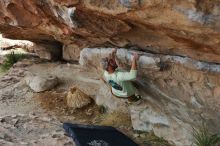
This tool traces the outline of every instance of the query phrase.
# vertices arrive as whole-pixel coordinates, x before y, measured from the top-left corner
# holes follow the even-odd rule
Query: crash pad
[[[103,126],[87,125],[77,124],[65,123],[64,122],[63,127],[68,135],[73,139],[76,145],[77,146],[138,146],[137,144],[128,137],[113,127],[109,126]]]

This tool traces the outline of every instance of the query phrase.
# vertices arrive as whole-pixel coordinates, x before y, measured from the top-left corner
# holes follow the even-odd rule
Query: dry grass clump
[[[67,101],[67,106],[73,108],[80,108],[89,104],[90,102],[91,104],[91,98],[86,94],[76,87],[72,87],[74,88],[71,88],[67,95],[66,99]]]

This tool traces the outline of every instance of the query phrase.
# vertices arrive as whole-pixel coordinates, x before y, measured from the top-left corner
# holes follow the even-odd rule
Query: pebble
[[[33,119],[37,118],[38,116],[37,117],[35,113],[31,112],[30,114],[29,112],[29,117]]]
[[[126,127],[122,126],[119,126],[120,129],[124,129]]]
[[[10,117],[15,118],[17,117],[17,115],[13,115]]]
[[[135,134],[137,133],[133,134],[133,135],[135,138],[139,137],[139,134]]]
[[[147,136],[144,134],[140,134],[141,139],[142,138],[145,138]]]
[[[15,126],[19,120],[20,119],[12,119],[12,124]]]
[[[44,134],[39,137],[41,138],[45,138],[50,136],[50,134],[46,133],[48,134]]]
[[[93,113],[92,109],[88,109],[86,112],[86,115],[91,116]]]
[[[39,119],[43,120],[41,121],[50,122],[51,120],[51,118],[47,117],[43,117]]]
[[[21,145],[28,145],[28,143],[26,142],[20,142]]]
[[[18,116],[24,117],[26,115],[24,114],[19,113]]]

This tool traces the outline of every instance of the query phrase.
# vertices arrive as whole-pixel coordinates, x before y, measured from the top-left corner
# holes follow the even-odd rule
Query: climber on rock
[[[110,57],[104,58],[102,60],[102,65],[104,70],[103,80],[108,83],[111,87],[111,91],[113,95],[119,98],[123,98],[128,99],[129,102],[136,102],[140,100],[141,98],[140,96],[135,94],[136,92],[136,90],[131,81],[136,79],[137,75],[137,66],[138,54],[136,53],[133,54],[132,58],[131,62],[132,60],[131,68],[129,72],[125,72],[118,69],[117,70],[118,66],[116,62],[116,56],[117,50],[115,49],[113,49],[112,53],[108,56]]]

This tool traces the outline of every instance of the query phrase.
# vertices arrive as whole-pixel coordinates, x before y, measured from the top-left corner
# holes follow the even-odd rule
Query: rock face
[[[42,43],[34,44],[34,50],[40,58],[46,59],[49,60],[58,60],[62,58],[62,50],[59,48],[63,45],[59,45],[61,44],[56,42],[52,44],[46,44]]]
[[[128,107],[126,103],[127,100],[125,99],[120,99],[115,97],[111,92],[111,91],[107,85],[103,81],[102,84],[101,83],[100,88],[96,96],[95,95],[95,100],[96,104],[100,106],[104,106],[107,110],[109,112],[119,111],[123,112],[128,113],[129,111]]]
[[[112,0],[108,1],[96,0],[67,0],[63,1],[59,0],[50,0],[40,1],[36,0],[28,1],[0,0],[0,31],[6,37],[16,39],[24,39],[32,41],[36,43],[45,44],[54,47],[54,49],[62,51],[63,58],[67,60],[74,60],[79,58],[79,53],[81,49],[86,47],[111,46],[133,48],[138,48],[144,51],[162,54],[168,54],[186,56],[198,60],[210,62],[220,63],[219,51],[220,35],[219,29],[220,23],[220,2],[216,0],[188,0],[184,1],[168,0]],[[58,48],[53,45],[59,43]]]
[[[220,126],[219,122],[220,120],[220,108],[219,91],[220,81],[219,79],[220,65],[197,61],[184,57],[164,55],[157,55],[138,51],[140,57],[138,61],[138,78],[135,83],[139,93],[143,96],[144,100],[141,105],[137,105],[125,107],[130,111],[132,123],[135,130],[145,131],[149,131],[153,130],[155,134],[175,143],[175,146],[190,145],[192,137],[191,135],[192,127],[197,127],[203,122],[207,124],[210,130],[215,132],[219,132]],[[108,56],[112,49],[110,48],[103,48],[99,49],[95,48],[86,48],[81,51],[80,60],[80,64],[83,65],[96,67],[101,75],[102,72],[101,66],[100,62],[101,58]],[[117,61],[119,65],[125,69],[129,69],[131,62],[131,55],[133,51],[122,49],[118,49],[117,54]],[[111,110],[119,110],[119,106],[113,106],[120,103],[112,99],[108,99],[103,102],[106,107],[111,107]],[[102,86],[99,92],[103,94]],[[105,97],[106,99],[108,94],[107,93]],[[110,98],[114,98],[112,95]],[[107,106],[111,104],[112,106]]]

